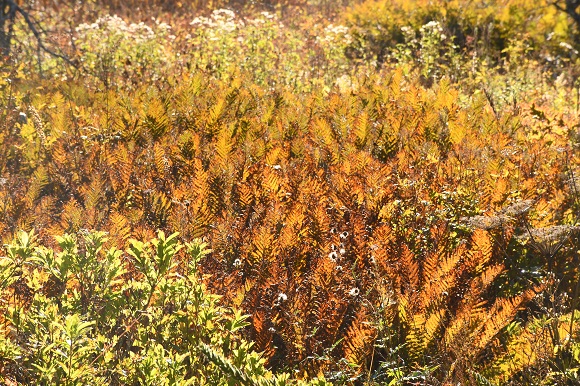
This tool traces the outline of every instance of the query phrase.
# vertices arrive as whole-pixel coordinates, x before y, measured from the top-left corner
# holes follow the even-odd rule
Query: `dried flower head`
[[[522,235],[517,238],[520,242],[528,243],[542,253],[548,255],[554,255],[567,240],[571,236],[576,233],[580,232],[580,226],[561,225],[530,229]]]
[[[471,217],[463,217],[459,220],[469,227],[475,229],[479,229],[490,230],[497,229],[502,227],[506,220],[505,216],[475,216]]]
[[[519,200],[508,206],[502,209],[500,213],[506,216],[513,217],[518,217],[527,214],[534,204],[534,200]]]

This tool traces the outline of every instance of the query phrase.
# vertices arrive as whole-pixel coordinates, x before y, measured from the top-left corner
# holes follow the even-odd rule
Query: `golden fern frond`
[[[490,236],[488,232],[482,229],[476,229],[473,233],[471,237],[472,248],[468,252],[468,258],[471,260],[467,263],[475,268],[477,272],[482,272],[484,267],[490,262],[493,255],[493,244]]]
[[[170,214],[170,209],[173,201],[162,191],[150,190],[146,190],[144,197],[144,204],[143,208],[145,215],[145,220],[156,228],[161,228],[165,225]]]
[[[306,210],[299,204],[291,209],[284,219],[285,225],[283,226],[277,239],[278,244],[280,249],[291,248],[301,241],[307,235],[307,229],[304,225],[306,218]]]
[[[253,340],[255,342],[257,351],[262,352],[265,358],[268,360],[275,354],[275,350],[272,344],[272,340],[271,323],[266,323],[267,318],[263,311],[256,311],[252,316],[252,326],[255,331],[255,336]]]
[[[335,270],[337,266],[337,262],[332,260],[332,251],[331,253],[325,254],[318,260],[311,277],[311,282],[314,286],[318,288],[325,289],[329,288],[333,280]]]
[[[278,171],[267,166],[263,173],[263,177],[262,186],[265,191],[270,195],[277,196],[281,188],[281,179]]]
[[[370,129],[369,115],[364,110],[357,118],[355,121],[353,130],[355,138],[355,144],[361,149],[366,143],[369,135]]]
[[[109,231],[111,236],[117,241],[117,245],[124,245],[125,241],[128,240],[131,234],[131,227],[129,222],[126,217],[121,214],[117,212],[113,212],[110,216],[110,226]]]
[[[490,363],[491,373],[495,375],[493,380],[498,384],[503,384],[507,382],[523,370],[537,365],[539,361],[545,360],[553,356],[557,350],[562,349],[554,339],[555,328],[558,334],[563,337],[570,337],[577,336],[580,329],[580,324],[576,322],[572,327],[572,331],[570,331],[570,320],[573,314],[569,313],[556,318],[531,320],[526,326],[516,325],[505,346],[505,350],[494,362]],[[578,320],[578,312],[576,309],[574,320]]]
[[[330,146],[334,144],[334,134],[329,122],[325,119],[317,118],[313,123],[311,128],[313,137],[317,139],[319,143],[324,144],[322,145]]]
[[[425,338],[425,325],[426,321],[424,313],[414,313],[408,321],[407,334],[405,337],[405,342],[408,353],[410,359],[416,362],[420,362],[421,358],[425,352],[427,342]]]
[[[278,164],[279,164],[282,154],[283,150],[280,146],[276,146],[268,151],[265,156],[264,161],[266,165],[272,167]]]
[[[440,305],[436,305],[428,315],[425,321],[423,338],[425,339],[424,347],[426,347],[434,341],[440,337],[440,333],[442,329],[442,324],[444,320],[444,309]],[[436,302],[441,304],[441,299]]]
[[[84,204],[85,209],[89,210],[93,209],[97,209],[99,203],[103,200],[103,196],[105,192],[105,183],[99,175],[95,175],[88,186],[83,187],[82,191],[84,200],[83,204]]]
[[[233,137],[233,125],[224,125],[219,131],[216,142],[215,147],[216,154],[219,162],[222,167],[225,167],[228,163],[229,158],[232,151],[235,143]]]
[[[487,301],[468,298],[460,307],[455,314],[453,318],[447,326],[443,338],[444,344],[448,347],[463,347],[461,340],[465,339],[474,328],[485,319],[488,310],[486,309]]]
[[[405,243],[402,247],[399,260],[403,266],[403,272],[406,274],[407,282],[410,286],[409,291],[415,291],[419,289],[420,281],[420,276],[419,265],[415,258],[413,253]]]
[[[119,175],[120,181],[124,187],[128,187],[130,182],[133,171],[132,163],[131,158],[125,146],[119,148],[115,155],[115,160],[114,169]]]
[[[67,151],[63,142],[56,142],[51,149],[51,159],[53,164],[59,169],[64,168],[70,162],[69,157],[69,152]]]
[[[154,140],[161,137],[169,130],[170,120],[167,114],[167,107],[164,102],[156,98],[151,100],[145,107],[145,113],[142,122],[143,125],[147,130]]]
[[[482,291],[488,288],[499,275],[504,271],[504,267],[501,265],[492,265],[483,270],[481,274],[480,284]],[[479,281],[476,280],[475,282],[479,284]]]
[[[359,367],[359,372],[364,370],[365,366],[363,366],[364,362],[369,356],[375,336],[375,330],[370,323],[365,309],[361,308],[356,314],[353,319],[345,334],[343,344],[344,358],[351,364]]]
[[[424,279],[425,285],[424,289],[421,293],[421,298],[420,303],[425,307],[433,302],[437,303],[442,297],[444,298],[454,291],[457,283],[456,281],[463,271],[459,264],[460,260],[464,257],[461,253],[456,253],[447,254],[445,248],[440,245],[435,252],[432,252],[433,256],[438,254],[439,258],[428,258],[427,261],[439,261],[438,267],[433,270],[430,267],[430,272],[425,271]],[[449,256],[445,257],[446,254]]]
[[[266,227],[262,227],[258,230],[256,230],[253,236],[252,249],[250,256],[250,260],[252,265],[260,263],[266,261],[271,261],[275,256],[274,236]]]
[[[34,209],[34,214],[31,219],[31,224],[28,228],[22,227],[22,229],[28,229],[32,227],[42,229],[49,226],[53,221],[53,217],[56,213],[57,205],[57,199],[53,196],[45,196],[40,199],[40,201]]]
[[[37,167],[32,176],[28,189],[26,193],[25,200],[28,208],[33,208],[36,201],[40,197],[42,189],[48,184],[48,176],[47,172],[45,168],[41,166]]]
[[[169,117],[167,114],[167,107],[165,103],[159,99],[156,98],[149,101],[145,107],[144,117],[142,119],[142,125],[153,139],[161,138],[169,129],[170,122]]]
[[[255,194],[254,189],[248,183],[243,183],[237,182],[235,191],[237,199],[236,201],[242,210],[249,206],[255,198]]]
[[[476,337],[475,345],[478,350],[483,350],[491,341],[508,323],[512,321],[516,314],[521,308],[526,303],[536,295],[538,288],[537,288],[527,290],[520,295],[510,298],[497,299],[491,308],[485,322],[478,333]]]
[[[161,176],[168,177],[170,171],[171,163],[170,159],[166,155],[165,151],[160,143],[155,143],[153,150],[153,155],[154,163],[157,173]]]
[[[63,207],[60,221],[57,228],[51,228],[51,232],[54,234],[58,234],[71,233],[78,231],[82,227],[83,223],[84,215],[82,208],[75,199],[70,199]]]

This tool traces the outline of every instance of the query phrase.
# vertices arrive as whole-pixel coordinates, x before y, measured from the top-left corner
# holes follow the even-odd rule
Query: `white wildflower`
[[[331,261],[334,262],[336,261],[338,257],[337,253],[333,251],[334,252],[331,252],[328,256]]]
[[[265,11],[260,13],[264,18],[269,19],[273,19],[277,16],[269,12]]]

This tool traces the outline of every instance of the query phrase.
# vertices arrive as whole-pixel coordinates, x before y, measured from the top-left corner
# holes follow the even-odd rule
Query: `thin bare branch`
[[[28,27],[33,34],[37,42],[39,48],[43,51],[54,57],[58,58],[64,61],[68,64],[76,68],[79,66],[68,57],[62,54],[52,50],[44,44],[43,38],[42,34],[46,31],[39,26],[37,21],[33,19],[29,12],[18,5],[15,1],[11,0],[6,0],[9,8],[13,10],[14,14],[18,13],[23,17]]]

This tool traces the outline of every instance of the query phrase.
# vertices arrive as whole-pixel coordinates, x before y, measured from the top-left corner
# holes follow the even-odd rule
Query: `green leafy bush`
[[[400,62],[400,45],[405,45],[415,59],[426,60],[431,56],[429,51],[426,56],[414,43],[414,35],[419,36],[419,40],[433,38],[433,29],[429,30],[430,23],[436,23],[445,37],[439,45],[443,57],[439,58],[439,63],[450,65],[449,52],[465,53],[496,65],[505,60],[509,63],[516,59],[522,64],[524,59],[532,57],[543,60],[553,60],[552,56],[561,51],[559,44],[563,42],[572,42],[572,35],[565,14],[559,11],[548,2],[532,2],[519,0],[503,1],[426,1],[422,0],[404,1],[387,1],[369,0],[353,6],[343,17],[352,28],[353,42],[352,48],[359,58],[373,61],[378,65],[395,60]]]
[[[288,374],[274,375],[264,367],[264,360],[252,348],[252,344],[240,338],[239,331],[248,325],[245,315],[219,306],[219,296],[206,293],[196,265],[209,251],[200,239],[182,245],[175,234],[168,236],[159,231],[158,237],[148,242],[132,240],[126,253],[114,248],[104,249],[107,239],[104,232],[85,232],[79,235],[66,235],[56,238],[59,250],[37,245],[35,233],[20,232],[15,242],[6,247],[7,255],[0,260],[0,295],[2,299],[14,299],[4,310],[3,334],[0,338],[0,367],[4,379],[24,384],[44,384],[83,385],[88,384],[173,385],[207,384],[282,385],[290,382]],[[314,384],[324,385],[324,380],[315,380]]]

